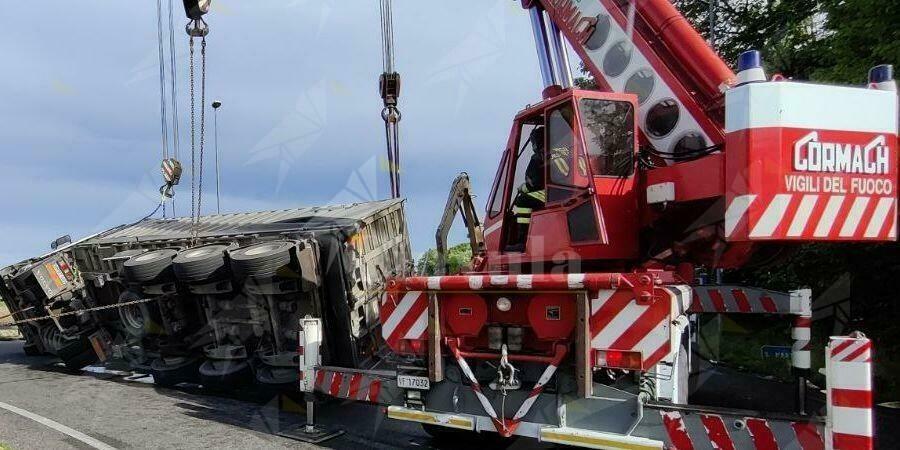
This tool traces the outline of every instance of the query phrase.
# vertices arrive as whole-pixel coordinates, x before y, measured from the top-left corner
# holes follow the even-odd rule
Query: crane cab
[[[622,267],[625,261],[637,258],[639,218],[636,188],[637,158],[637,100],[635,95],[570,89],[527,108],[516,116],[488,201],[485,222],[485,269],[526,273],[545,272],[554,268],[568,272],[604,267],[609,268]]]

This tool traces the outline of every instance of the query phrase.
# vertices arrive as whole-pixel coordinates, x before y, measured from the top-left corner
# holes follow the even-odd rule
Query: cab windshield
[[[579,101],[579,109],[583,131],[586,152],[593,175],[623,177],[630,176],[634,169],[634,113],[632,104],[628,102],[585,98]]]

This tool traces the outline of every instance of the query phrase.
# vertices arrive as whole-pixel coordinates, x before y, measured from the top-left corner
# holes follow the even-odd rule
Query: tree
[[[447,262],[450,267],[449,274],[457,274],[464,270],[469,268],[472,257],[471,246],[467,243],[463,243],[450,247],[447,253]],[[435,275],[436,271],[436,265],[437,253],[435,249],[429,249],[421,256],[416,265],[416,270],[419,275]]]
[[[750,49],[760,50],[763,54],[766,67],[770,73],[780,73],[785,76],[800,79],[809,79],[814,71],[831,65],[831,57],[827,47],[827,32],[822,0],[714,0],[715,4],[714,37],[712,45],[726,62],[733,66],[739,54]],[[700,33],[709,40],[711,8],[707,0],[675,0],[675,5]]]
[[[816,80],[845,83],[858,83],[865,82],[868,69],[879,64],[892,64],[900,69],[900,29],[896,26],[900,18],[900,2],[877,2],[873,0],[827,0],[823,2],[826,15],[825,25],[828,32],[827,47],[831,64],[815,70],[813,76]]]

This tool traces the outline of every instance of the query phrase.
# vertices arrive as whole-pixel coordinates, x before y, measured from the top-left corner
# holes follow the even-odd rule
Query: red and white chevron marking
[[[421,291],[412,291],[403,293],[388,292],[383,295],[380,310],[382,325],[382,336],[391,349],[396,349],[401,339],[416,340],[421,340],[426,338],[428,318],[428,294]]]
[[[840,338],[833,338],[834,345],[829,349],[831,360],[835,362],[857,362],[872,363],[872,345],[870,340],[866,339]]]
[[[315,390],[333,397],[375,403],[379,403],[379,396],[381,392],[382,382],[379,380],[358,372],[342,372],[316,369]]]
[[[859,334],[853,337],[842,337],[832,338],[827,348],[828,358],[826,362],[827,404],[827,421],[826,432],[831,440],[833,450],[871,450],[873,445],[872,355],[871,341]]]
[[[663,423],[667,433],[669,448],[680,450],[689,450],[712,447],[718,450],[776,450],[781,449],[824,450],[825,442],[819,429],[815,424],[801,422],[779,421],[748,417],[727,417],[711,414],[685,414],[675,411],[660,411]]]
[[[601,350],[640,351],[644,369],[649,368],[671,354],[677,347],[679,337],[674,335],[672,323],[687,307],[690,301],[690,291],[685,287],[681,289],[673,287],[665,290],[669,295],[652,302],[640,302],[635,299],[633,291],[625,289],[621,290],[599,290],[591,300],[590,330],[591,334],[591,348]]]
[[[862,241],[871,240],[876,241],[895,240],[897,231],[896,197],[874,197],[857,195],[801,194],[778,194],[770,196],[748,194],[735,196],[731,199],[725,214],[725,237],[730,240],[819,240],[826,241],[841,240]]]
[[[470,383],[472,389],[485,411],[491,419],[497,432],[505,437],[511,436],[528,413],[540,394],[542,393],[545,386],[550,380],[566,355],[566,346],[558,346],[556,353],[552,361],[545,369],[540,378],[514,415],[512,419],[498,416],[494,408],[484,393],[483,389],[454,341],[450,341],[449,347],[464,375]]]
[[[694,313],[759,313],[782,314],[793,314],[797,312],[793,309],[790,295],[786,293],[770,291],[739,286],[715,285],[699,285],[693,287],[694,297],[689,312]]]

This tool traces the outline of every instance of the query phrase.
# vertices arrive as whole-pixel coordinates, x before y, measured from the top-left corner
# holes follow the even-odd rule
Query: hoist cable
[[[393,26],[392,17],[392,0],[380,0],[380,5],[382,40],[383,72],[380,78],[380,89],[384,105],[381,116],[385,124],[385,133],[388,162],[388,171],[390,176],[391,198],[400,198],[400,188],[399,123],[402,116],[397,106],[400,87],[400,75],[395,71]]]
[[[172,0],[169,0],[169,44],[171,91],[172,95],[172,102],[171,106],[173,121],[173,155],[177,160],[179,157],[179,149],[180,145],[177,100],[177,72],[175,40]]]
[[[173,156],[176,160],[180,158],[179,151],[180,146],[179,123],[177,93],[177,72],[174,19],[173,16],[173,0],[168,1],[169,50],[170,66],[171,98],[172,129],[173,133],[172,144]],[[172,200],[172,211],[173,217],[177,217],[175,200],[173,195]]]
[[[168,144],[169,140],[168,135],[168,124],[166,106],[167,101],[166,96],[165,69],[165,56],[163,36],[162,4],[162,0],[157,0],[157,20],[158,42],[159,75],[160,91],[160,115],[161,129],[162,151],[162,160],[169,158],[169,153]],[[162,206],[163,212],[163,217],[166,218],[166,209],[163,201]]]
[[[392,5],[391,0],[381,0],[380,4],[383,45],[383,72],[390,73],[394,72],[394,51],[393,47],[394,43],[392,17]]]

